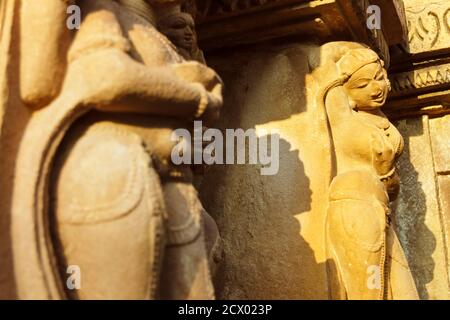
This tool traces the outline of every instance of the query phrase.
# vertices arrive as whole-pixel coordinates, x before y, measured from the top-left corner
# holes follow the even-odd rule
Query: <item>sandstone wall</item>
[[[420,294],[422,299],[450,299],[449,287],[448,240],[450,228],[450,209],[449,205],[450,197],[450,116],[431,118],[425,115],[420,117],[411,118],[398,121],[397,125],[405,140],[405,152],[401,157],[398,164],[401,180],[401,188],[397,205],[396,216],[399,228],[399,234],[413,273]]]
[[[208,169],[202,185],[201,196],[205,207],[215,218],[222,234],[224,247],[223,258],[216,282],[220,298],[231,299],[328,299],[323,241],[324,237],[324,211],[330,166],[328,158],[328,137],[325,124],[314,103],[315,87],[309,75],[308,55],[314,48],[306,46],[295,46],[291,49],[257,50],[209,60],[225,81],[225,104],[219,125],[220,129],[231,128],[278,130],[280,142],[280,157],[279,172],[272,176],[262,176],[257,165],[218,165]]]

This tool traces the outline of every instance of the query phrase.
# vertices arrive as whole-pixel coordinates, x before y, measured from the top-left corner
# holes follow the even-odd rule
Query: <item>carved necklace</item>
[[[390,135],[388,130],[390,129],[392,125],[388,119],[384,118],[378,114],[374,114],[367,112],[356,112],[357,116],[366,123],[377,128],[383,130],[384,134],[388,139],[388,143],[392,144],[395,143],[394,149],[397,154],[400,148],[401,140],[399,139],[395,142],[389,139]],[[394,166],[386,173],[378,176],[381,181],[387,181],[394,176],[396,171],[396,167]]]
[[[392,136],[391,134],[393,127],[392,123],[386,118],[381,115],[377,114],[373,114],[366,112],[358,112],[357,114],[363,119],[374,125],[383,131],[389,142],[393,145],[395,151],[399,156],[401,149],[402,141],[401,137]]]

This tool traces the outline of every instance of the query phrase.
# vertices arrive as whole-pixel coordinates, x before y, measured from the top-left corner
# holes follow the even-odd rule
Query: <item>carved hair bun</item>
[[[337,64],[341,75],[342,74],[350,76],[363,67],[369,64],[381,61],[377,54],[373,50],[366,48],[361,48],[357,49],[353,49],[349,51],[339,60]]]

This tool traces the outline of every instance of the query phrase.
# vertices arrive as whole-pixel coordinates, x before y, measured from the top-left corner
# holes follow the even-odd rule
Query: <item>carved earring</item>
[[[392,90],[391,82],[390,81],[387,77],[386,80],[385,79],[387,87],[389,92]]]

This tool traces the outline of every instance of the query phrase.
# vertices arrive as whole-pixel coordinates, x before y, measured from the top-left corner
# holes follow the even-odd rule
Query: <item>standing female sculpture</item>
[[[395,161],[403,150],[403,140],[400,134],[380,110],[386,100],[390,87],[383,61],[370,49],[360,44],[340,42],[326,44],[322,47],[323,57],[322,66],[318,71],[322,91],[317,102],[325,108],[332,142],[332,152],[335,164],[334,177],[329,188],[326,228],[326,242],[330,258],[328,271],[332,281],[332,297],[344,299],[386,299],[417,298],[417,291],[404,254],[393,228],[389,201],[394,199],[398,191],[399,181],[395,166]]]

